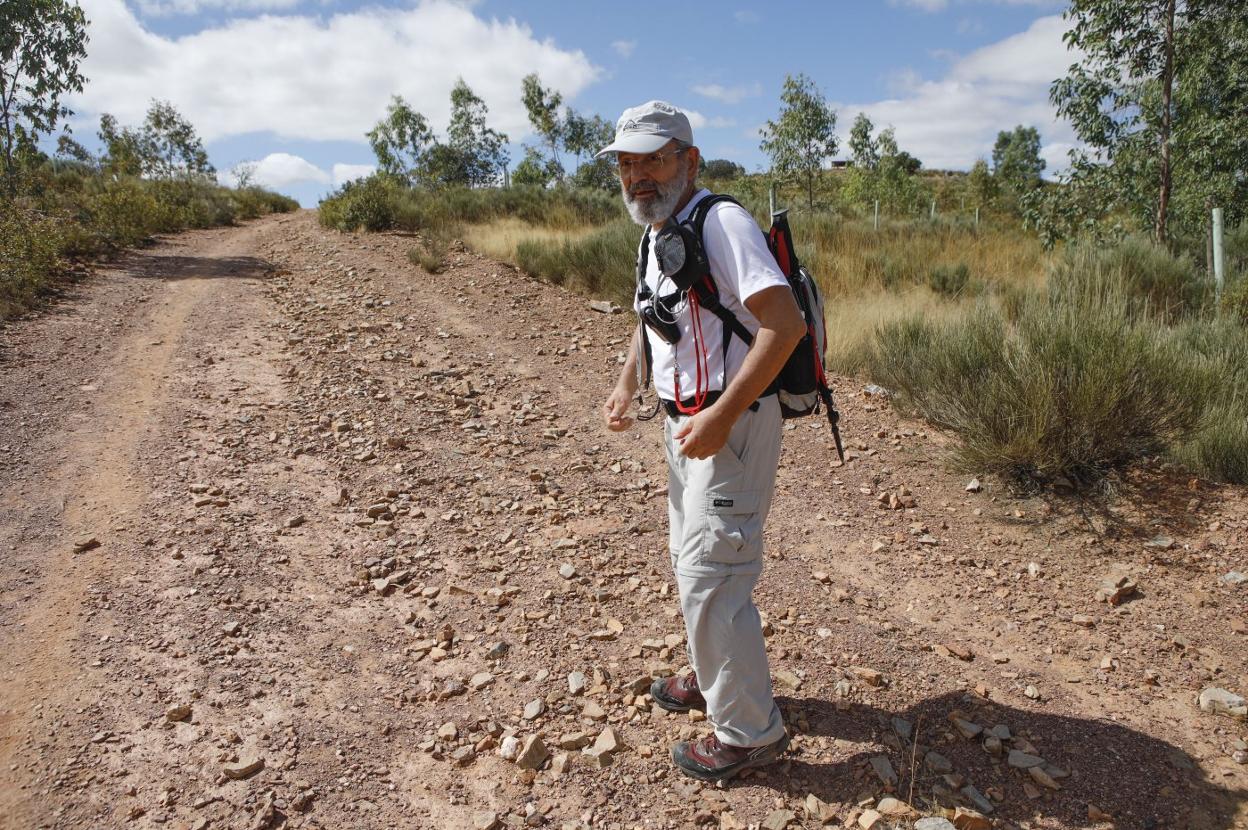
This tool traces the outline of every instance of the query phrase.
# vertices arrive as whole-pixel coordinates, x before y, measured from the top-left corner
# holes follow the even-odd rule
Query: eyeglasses
[[[690,148],[682,147],[663,153],[653,153],[636,160],[626,160],[617,155],[616,162],[618,175],[622,178],[639,174],[643,172],[656,173],[662,170],[665,166],[668,158],[684,152]]]

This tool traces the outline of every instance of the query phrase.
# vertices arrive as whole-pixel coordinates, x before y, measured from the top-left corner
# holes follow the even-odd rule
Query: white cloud
[[[872,103],[845,105],[838,116],[845,131],[858,112],[865,112],[878,127],[894,126],[899,145],[922,160],[927,168],[966,169],[978,158],[990,156],[997,132],[1021,124],[1037,127],[1045,144],[1041,151],[1050,162],[1046,172],[1050,175],[1066,166],[1065,152],[1076,140],[1068,123],[1058,120],[1047,96],[1051,82],[1064,74],[1078,56],[1068,51],[1061,39],[1066,27],[1059,14],[1038,19],[1025,31],[975,51],[953,62],[944,78],[929,81],[911,73],[896,73],[892,80],[895,97]]]
[[[633,40],[618,40],[611,43],[611,48],[622,57],[627,58],[631,56],[637,45],[637,41]]]
[[[383,113],[392,94],[401,94],[439,129],[449,120],[449,90],[459,76],[488,104],[490,126],[520,141],[531,131],[521,99],[519,78],[532,71],[570,100],[601,74],[582,52],[560,49],[550,40],[538,40],[527,26],[515,21],[482,20],[466,5],[448,0],[425,0],[412,7],[388,8],[370,7],[325,18],[299,15],[242,19],[174,39],[147,31],[121,0],[81,0],[90,24],[91,49],[82,69],[90,83],[68,103],[85,118],[109,111],[125,125],[140,122],[151,98],[170,100],[197,128],[206,141],[249,133],[272,132],[283,138],[358,141]]]
[[[257,163],[252,178],[255,183],[275,189],[282,189],[293,185],[307,182],[316,183],[328,183],[332,180],[328,173],[299,156],[277,151],[266,156]]]
[[[707,128],[717,129],[722,128],[728,128],[736,126],[736,121],[732,119],[718,116],[714,117],[708,117],[698,111],[681,107],[681,111],[688,117],[691,126],[695,131],[700,129]]]
[[[340,187],[347,182],[366,177],[374,172],[377,167],[370,165],[335,163],[332,170],[332,180],[335,187]]]
[[[748,10],[740,10],[733,13],[734,18],[739,24],[748,25],[752,25],[760,22],[760,16],[755,12]]]
[[[727,87],[717,84],[711,84],[695,85],[690,88],[698,94],[729,105],[736,104],[748,97],[755,97],[762,94],[762,87],[760,83],[756,82],[751,84]]]
[[[144,16],[161,17],[176,15],[192,15],[207,11],[254,12],[288,11],[298,6],[303,0],[137,0],[134,4]]]

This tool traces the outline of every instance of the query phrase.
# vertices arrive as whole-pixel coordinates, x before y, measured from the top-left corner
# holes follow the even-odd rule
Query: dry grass
[[[867,368],[871,353],[871,346],[878,331],[891,324],[918,315],[942,322],[951,321],[965,314],[971,304],[963,300],[948,300],[922,286],[903,292],[878,290],[852,295],[830,295],[825,298],[825,312],[827,323],[827,365],[839,372],[851,375],[860,374]]]
[[[555,229],[533,225],[517,218],[503,218],[488,223],[465,225],[460,230],[464,243],[479,254],[501,261],[515,263],[517,246],[522,242],[531,241],[557,246],[583,238],[595,230],[595,226],[586,226],[574,229]]]

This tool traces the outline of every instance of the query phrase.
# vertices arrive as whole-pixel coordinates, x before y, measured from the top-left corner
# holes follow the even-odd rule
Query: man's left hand
[[[680,454],[692,459],[703,459],[712,457],[726,444],[733,425],[732,421],[713,406],[685,419],[674,434],[674,438],[680,443]]]

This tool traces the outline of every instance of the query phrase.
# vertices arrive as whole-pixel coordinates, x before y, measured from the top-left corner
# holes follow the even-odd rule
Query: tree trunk
[[[808,203],[808,207],[813,213],[813,189],[814,173],[808,172],[807,177]]]
[[[1174,24],[1176,0],[1167,0],[1165,15],[1164,63],[1162,77],[1162,113],[1159,138],[1160,142],[1160,185],[1155,230],[1155,237],[1158,244],[1164,245],[1167,241],[1167,217],[1171,186],[1170,142],[1172,129],[1172,99],[1174,72]]]

